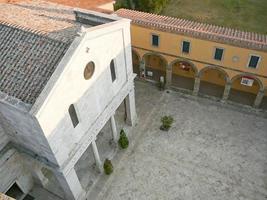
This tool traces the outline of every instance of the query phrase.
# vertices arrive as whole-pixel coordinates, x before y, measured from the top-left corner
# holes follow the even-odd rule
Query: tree
[[[117,10],[121,8],[124,8],[136,10],[146,12],[152,13],[156,13],[157,14],[161,12],[166,5],[166,4],[168,0],[117,0],[114,6],[114,9]]]

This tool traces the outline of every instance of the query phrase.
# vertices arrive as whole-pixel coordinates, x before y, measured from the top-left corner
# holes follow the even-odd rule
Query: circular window
[[[84,70],[84,78],[87,80],[91,78],[95,70],[95,66],[94,62],[90,61],[92,62],[89,62],[86,66]]]

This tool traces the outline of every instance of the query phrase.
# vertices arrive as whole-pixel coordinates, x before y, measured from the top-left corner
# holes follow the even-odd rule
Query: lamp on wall
[[[179,65],[180,68],[185,71],[190,71],[190,65],[189,64],[184,62],[180,62]]]

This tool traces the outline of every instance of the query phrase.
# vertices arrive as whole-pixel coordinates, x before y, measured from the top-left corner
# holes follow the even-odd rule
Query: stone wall
[[[4,151],[6,152],[1,152],[0,157],[0,192],[1,192],[5,193],[16,181],[17,184],[24,193],[28,193],[31,188],[32,188],[33,184],[33,180],[31,174],[26,167],[24,167],[23,163],[24,161],[16,150],[12,148],[11,148]]]
[[[0,123],[2,126],[0,129],[0,135],[2,132],[1,130],[4,130],[10,141],[18,146],[34,155],[46,160],[46,159],[53,163],[57,163],[50,149],[47,141],[43,134],[43,133],[38,123],[35,118],[31,116],[28,112],[21,110],[12,105],[10,105],[6,102],[0,101]]]
[[[8,140],[9,142],[8,137],[5,133],[3,128],[2,127],[1,122],[0,124],[0,139],[1,137],[0,144],[0,151],[3,149],[8,142]]]

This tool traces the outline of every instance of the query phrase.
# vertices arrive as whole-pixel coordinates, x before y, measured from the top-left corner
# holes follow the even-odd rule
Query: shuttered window
[[[221,61],[223,56],[224,49],[218,48],[215,49],[214,59],[217,60]]]
[[[190,42],[186,41],[183,41],[182,44],[182,52],[185,53],[189,53],[190,49]]]
[[[153,33],[152,38],[152,45],[155,46],[159,46],[159,36],[158,35],[154,35]]]
[[[248,67],[253,68],[257,68],[260,58],[259,56],[251,56],[250,59],[248,66]]]

